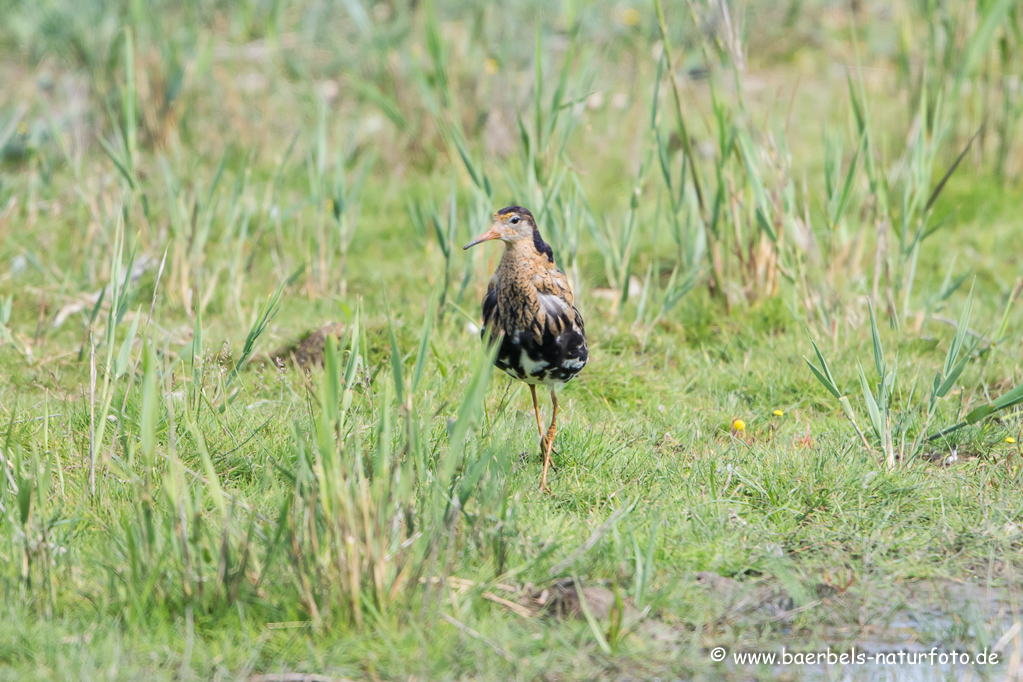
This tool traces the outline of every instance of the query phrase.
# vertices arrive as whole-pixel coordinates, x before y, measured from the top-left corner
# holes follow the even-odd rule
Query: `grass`
[[[503,10],[451,3],[231,4],[0,3],[0,81],[0,538],[0,678],[249,679],[291,671],[352,679],[831,678],[837,670],[712,663],[709,650],[998,649],[1003,662],[973,675],[1015,675],[1023,644],[1018,630],[1023,461],[1020,411],[1019,222],[1019,11],[998,0],[958,10],[912,3],[791,3],[783,15],[771,3],[509,6]],[[590,341],[591,364],[563,390],[551,496],[536,495],[541,463],[527,388],[494,371],[478,339],[479,304],[500,250],[456,248],[487,227],[493,209],[522,202],[532,209],[575,289]],[[341,336],[326,335],[320,364],[272,363],[266,354],[335,321]],[[908,679],[963,675],[965,668],[938,667]],[[873,679],[870,667],[847,668],[852,679]]]

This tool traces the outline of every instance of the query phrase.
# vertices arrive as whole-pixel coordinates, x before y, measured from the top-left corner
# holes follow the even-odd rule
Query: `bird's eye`
[[[516,224],[520,222],[520,219],[517,215],[510,220],[511,224]]]

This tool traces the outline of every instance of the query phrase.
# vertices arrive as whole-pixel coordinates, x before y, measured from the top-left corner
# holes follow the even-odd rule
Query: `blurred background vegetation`
[[[969,171],[1010,187],[1020,176],[1020,10],[1013,1],[872,3],[868,2],[682,3],[664,8],[662,28],[656,6],[613,3],[515,3],[503,7],[450,3],[111,3],[97,2],[6,3],[1,39],[5,51],[3,112],[4,206],[26,213],[28,230],[9,230],[8,245],[30,261],[58,237],[76,243],[53,267],[88,271],[90,287],[98,286],[100,255],[112,229],[111,202],[80,202],[77,197],[132,189],[125,213],[150,258],[173,235],[170,298],[190,310],[190,290],[221,278],[231,290],[226,302],[242,317],[244,273],[271,268],[280,282],[302,266],[301,289],[309,298],[347,290],[350,246],[385,270],[395,259],[378,258],[386,249],[429,240],[432,220],[452,208],[444,197],[452,187],[457,211],[444,219],[460,239],[481,225],[496,204],[529,203],[565,268],[581,269],[625,303],[633,276],[665,304],[699,281],[727,305],[776,294],[783,278],[808,315],[831,320],[829,301],[867,286],[875,300],[886,297],[889,315],[910,306],[920,247],[942,230],[941,215],[931,216],[933,187],[976,134],[964,161]],[[219,274],[206,256],[220,249],[231,272]],[[41,215],[56,212],[44,231],[34,229]]]
[[[1017,0],[700,0],[515,2],[0,0],[0,414],[4,479],[0,486],[0,660],[14,676],[50,676],[73,658],[77,677],[240,676],[268,670],[331,670],[358,677],[525,677],[722,674],[702,653],[715,643],[862,640],[867,624],[885,623],[875,641],[896,641],[899,609],[931,614],[912,636],[992,646],[1018,615],[1011,590],[976,609],[935,616],[928,599],[967,601],[967,595],[879,590],[879,583],[986,576],[988,587],[1014,584],[1020,538],[1019,387],[1023,131],[1023,8]],[[530,207],[577,294],[594,350],[592,366],[567,391],[559,497],[536,501],[525,394],[495,380],[476,338],[477,307],[500,250],[459,250],[508,204]],[[572,626],[534,617],[554,594]],[[602,586],[596,615],[580,605],[583,585]]]

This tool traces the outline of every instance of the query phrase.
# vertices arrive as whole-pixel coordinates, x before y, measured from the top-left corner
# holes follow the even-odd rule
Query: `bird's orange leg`
[[[553,407],[553,411],[552,420],[546,435],[541,442],[544,449],[544,461],[541,485],[539,490],[550,492],[546,482],[547,478],[548,469],[551,463],[551,453],[556,432],[556,422],[558,407],[558,403],[555,391],[551,390],[551,396]]]
[[[539,434],[543,439],[544,433],[540,416],[540,410],[536,396],[535,385],[529,384],[530,388]]]

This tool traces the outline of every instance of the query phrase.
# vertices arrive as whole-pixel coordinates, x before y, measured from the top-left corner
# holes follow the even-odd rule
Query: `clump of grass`
[[[169,273],[172,299],[189,310],[196,308],[202,310],[207,306],[219,278],[219,272],[210,273],[205,266],[220,198],[218,190],[224,175],[227,158],[225,154],[209,180],[208,188],[192,180],[190,188],[176,176],[167,157],[161,157],[160,163],[166,189],[168,211],[174,240]],[[204,293],[206,297],[195,302],[193,298],[196,293]]]
[[[138,421],[124,429],[127,445],[124,459],[114,458],[111,465],[117,476],[137,491],[118,516],[109,521],[105,533],[111,551],[104,560],[114,579],[110,596],[121,604],[127,621],[144,628],[158,610],[167,609],[184,613],[189,621],[196,610],[201,614],[215,613],[230,607],[254,589],[251,570],[260,565],[264,571],[273,564],[256,564],[258,548],[268,546],[266,519],[243,500],[224,492],[209,452],[197,410],[177,411],[168,389],[172,372],[161,360],[150,343],[144,343],[141,352],[142,375]],[[202,474],[186,465],[174,447],[166,448],[161,433],[183,438],[196,446]]]
[[[328,112],[326,100],[320,96],[317,100],[317,123],[306,161],[310,190],[310,199],[316,211],[315,231],[310,241],[309,262],[312,266],[309,270],[309,276],[316,286],[312,293],[323,294],[337,289],[341,296],[346,296],[348,283],[346,272],[349,248],[358,226],[362,186],[374,159],[374,154],[365,155],[356,165],[356,151],[350,144],[347,151],[339,144],[331,154],[327,124]],[[332,163],[332,173],[327,173]]]
[[[314,624],[335,618],[350,619],[361,626],[368,613],[387,614],[420,592],[420,579],[443,580],[457,549],[455,527],[461,525],[466,508],[479,492],[479,480],[493,464],[493,453],[487,446],[476,452],[466,449],[465,440],[482,415],[483,399],[493,363],[487,355],[480,359],[449,431],[449,443],[433,453],[419,415],[418,366],[411,385],[406,385],[402,361],[392,358],[393,383],[384,381],[367,414],[352,410],[355,392],[369,387],[360,385],[365,337],[357,314],[345,342],[349,344],[348,359],[343,363],[333,340],[328,338],[315,441],[310,441],[296,429],[296,470],[289,503],[278,522],[287,532],[292,580]],[[496,499],[484,499],[475,514],[483,513]],[[410,409],[399,412],[406,394]],[[366,437],[358,435],[369,427]]]
[[[977,423],[1001,410],[1023,402],[1023,386],[1017,386],[996,400],[970,411],[963,420],[935,434],[924,437],[936,415],[940,401],[951,393],[971,360],[977,357],[980,340],[975,338],[970,347],[966,345],[973,303],[972,289],[941,367],[935,374],[925,408],[923,401],[914,406],[915,381],[907,401],[901,394],[898,361],[889,362],[883,350],[880,333],[872,306],[868,305],[876,382],[871,382],[858,363],[858,370],[864,403],[876,442],[889,469],[895,468],[897,462],[917,457],[927,442],[938,439],[964,427]],[[814,376],[836,398],[865,446],[871,448],[858,425],[849,399],[841,390],[816,342],[810,339],[820,365],[806,360]],[[901,407],[896,407],[896,396],[900,398]]]
[[[713,168],[704,171],[696,151],[675,66],[670,32],[662,5],[657,1],[656,6],[673,106],[669,115],[674,123],[673,139],[677,139],[680,171],[678,179],[673,181],[670,168],[674,154],[660,131],[657,119],[658,104],[655,91],[652,124],[665,186],[672,200],[670,216],[677,243],[681,243],[683,232],[678,216],[685,205],[689,227],[685,230],[689,243],[686,253],[705,255],[709,292],[730,307],[736,301],[750,301],[760,296],[772,296],[777,293],[785,256],[791,249],[786,238],[788,232],[809,230],[799,213],[784,144],[754,139],[755,131],[749,126],[742,97],[740,72],[744,63],[743,52],[738,32],[733,29],[727,32],[719,54],[731,56],[729,65],[739,91],[736,107],[726,101],[712,83],[713,126],[708,131],[714,144]],[[761,156],[773,164],[775,187],[771,188],[763,171]],[[731,27],[727,6],[721,4],[727,25]],[[686,199],[686,184],[691,187],[692,199]]]
[[[897,66],[901,84],[907,93],[911,119],[919,114],[912,110],[913,103],[927,101],[926,94],[947,91],[949,95],[946,105],[951,111],[948,135],[960,146],[969,134],[963,135],[964,130],[980,128],[981,133],[975,158],[986,161],[993,159],[991,166],[999,177],[1006,178],[1011,172],[1009,165],[1023,110],[1015,77],[1023,59],[1020,37],[1021,14],[1010,0],[975,5],[909,4],[901,13]],[[925,111],[928,122],[938,119],[938,100],[931,98]]]
[[[118,228],[109,266],[110,281],[97,300],[93,313],[93,321],[104,298],[109,290],[109,305],[104,338],[100,344],[96,342],[91,321],[88,332],[89,376],[89,451],[88,486],[90,495],[96,496],[96,481],[97,459],[101,454],[116,383],[128,370],[131,350],[134,343],[138,324],[138,315],[134,318],[115,356],[116,341],[118,330],[132,300],[129,286],[135,255],[133,248],[126,265],[124,261],[125,237],[123,222],[118,221]],[[100,358],[101,365],[97,365],[97,351],[102,346],[105,350],[105,358]],[[102,373],[102,387],[98,386],[98,375]]]
[[[437,300],[440,321],[443,321],[449,302],[458,306],[472,273],[472,265],[467,266],[461,287],[453,301],[449,301],[449,292],[453,275],[454,259],[460,249],[457,244],[458,236],[459,213],[457,187],[453,177],[447,203],[447,219],[443,220],[435,208],[427,209],[418,202],[410,200],[408,210],[414,228],[422,239],[428,232],[427,224],[431,225],[444,260],[443,273]],[[480,202],[478,195],[476,205],[486,211],[486,204]],[[471,221],[472,226],[476,226],[481,223],[477,212],[477,218]],[[484,212],[483,220],[490,216]]]

